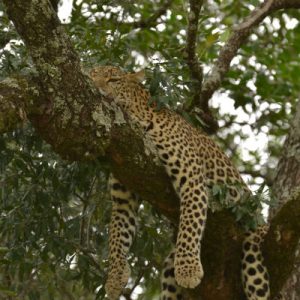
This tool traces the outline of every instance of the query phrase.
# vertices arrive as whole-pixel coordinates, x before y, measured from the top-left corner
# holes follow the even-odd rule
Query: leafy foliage
[[[97,292],[97,298],[102,299],[104,295],[103,283],[105,279],[108,233],[107,225],[109,221],[110,203],[106,185],[107,174],[101,165],[77,163],[70,163],[62,160],[52,152],[50,147],[41,141],[29,127],[1,137],[1,156],[1,215],[0,219],[1,243],[0,259],[4,271],[0,276],[1,282],[0,296],[16,296],[31,299],[65,299],[66,295],[73,299],[71,295],[81,296],[85,299],[93,299],[93,293]],[[140,217],[142,229],[134,247],[137,259],[131,258],[132,264],[136,266],[133,278],[141,278],[141,270],[145,282],[151,287],[147,291],[157,293],[158,283],[151,274],[157,274],[163,259],[162,253],[166,253],[169,247],[164,241],[168,231],[164,221],[157,217],[150,207],[145,205],[141,208]],[[153,254],[155,259],[147,260]],[[160,228],[158,232],[155,228]]]
[[[1,234],[0,251],[1,272],[0,277],[0,298],[11,299],[103,299],[107,251],[107,239],[110,203],[106,188],[107,168],[101,161],[96,164],[71,163],[61,160],[39,137],[31,128],[23,128],[2,136],[0,140],[0,230]],[[249,42],[241,49],[223,85],[219,95],[212,102],[215,114],[221,126],[217,139],[243,173],[253,175],[248,181],[252,184],[259,184],[264,179],[270,178],[279,154],[281,142],[287,132],[289,119],[293,114],[300,82],[298,55],[300,48],[299,12],[289,12],[268,17],[252,35]],[[185,2],[174,0],[162,16],[141,28],[133,23],[148,19],[166,2],[157,0],[148,1],[84,0],[74,2],[70,20],[64,25],[86,68],[99,64],[115,64],[130,70],[147,67],[148,79],[147,83],[152,95],[152,99],[162,105],[176,109],[191,99],[191,81],[188,68],[183,58],[183,49],[185,45],[187,20],[187,8]],[[146,293],[138,299],[156,299],[159,289],[158,274],[164,258],[170,249],[170,229],[166,221],[145,203],[140,212],[140,229],[133,248],[134,256],[130,257],[130,262],[134,267],[128,294],[138,292],[137,285]],[[197,53],[206,74],[217,56],[221,45],[226,41],[234,24],[247,14],[252,6],[238,1],[210,0],[203,8],[200,20]],[[7,17],[0,1],[0,79],[14,73],[31,69],[31,62],[24,46]],[[267,142],[264,150],[268,157],[256,148],[243,151],[237,147],[247,144],[250,137],[263,133]],[[233,207],[238,219],[260,208],[262,197],[258,196],[246,207]],[[222,189],[215,187],[213,193],[222,200]],[[233,103],[232,109],[225,109],[230,99]],[[259,1],[251,1],[255,6]]]

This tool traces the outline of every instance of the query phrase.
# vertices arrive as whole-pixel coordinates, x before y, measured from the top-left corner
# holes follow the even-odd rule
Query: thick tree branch
[[[104,153],[110,140],[108,132],[113,120],[113,112],[99,101],[101,99],[98,92],[82,71],[79,58],[72,46],[50,3],[46,0],[37,1],[4,0],[9,18],[11,19],[30,53],[38,74],[34,82],[38,88],[33,92],[39,95],[39,99],[33,105],[37,107],[35,113],[28,116],[42,137],[48,142],[53,145],[54,149],[64,157],[76,159],[83,158],[81,150],[84,141],[93,140],[86,148],[85,154],[92,157],[100,152]],[[93,125],[96,130],[85,130]]]
[[[300,101],[298,101],[296,108],[296,112],[291,123],[291,127],[284,143],[282,153],[276,169],[277,171],[272,188],[272,193],[276,200],[277,199],[279,204],[277,208],[272,208],[269,215],[270,219],[279,211],[282,205],[290,200],[292,194],[300,188]],[[289,278],[285,284],[282,291],[283,294],[287,300],[291,300],[297,298],[300,296],[298,287],[300,280],[300,269],[296,267],[293,272],[289,272]],[[295,252],[298,256],[297,258],[299,261],[299,243]],[[281,288],[283,282],[279,282]],[[292,271],[287,268],[286,272]]]
[[[203,71],[199,61],[198,60],[196,53],[197,40],[199,19],[200,15],[200,11],[204,1],[191,0],[189,1],[190,5],[188,15],[188,22],[187,35],[186,46],[184,52],[184,56],[187,64],[190,70],[191,78],[194,82],[193,87],[193,98],[192,102],[190,106],[191,108],[198,104],[202,87]]]
[[[274,216],[281,206],[288,201],[292,192],[300,186],[300,100],[299,100],[296,107],[296,112],[291,123],[291,126],[287,137],[284,143],[281,157],[278,163],[276,175],[274,179],[274,184],[272,188],[273,193],[277,200],[279,204],[277,208],[272,209],[270,213],[270,218]],[[287,173],[290,176],[286,176]]]
[[[288,202],[283,206],[276,216],[272,219],[271,226],[263,246],[264,251],[263,251],[267,266],[271,279],[271,293],[274,297],[280,292],[286,280],[292,273],[296,257],[296,251],[298,247],[300,238],[300,189],[298,189]]]
[[[296,0],[265,0],[260,7],[256,9],[248,16],[244,22],[234,28],[232,33],[228,40],[221,50],[219,56],[212,69],[210,75],[206,79],[202,85],[201,102],[201,106],[208,105],[209,100],[213,94],[220,86],[225,75],[229,69],[231,61],[236,55],[238,50],[244,43],[251,33],[255,26],[257,26],[265,17],[278,10],[285,8],[300,8],[300,1]]]
[[[38,93],[39,97],[33,100],[36,111],[28,113],[28,117],[43,138],[51,144],[56,152],[70,159],[94,159],[99,156],[103,156],[110,161],[112,170],[119,179],[132,190],[140,194],[143,199],[149,202],[175,223],[178,221],[179,201],[162,166],[155,161],[155,155],[146,147],[148,141],[144,138],[142,133],[129,127],[123,117],[122,112],[111,104],[104,101],[81,70],[78,58],[47,0],[36,1],[10,0],[4,0],[10,17],[24,41],[33,58],[39,77],[33,81],[37,85],[32,94]],[[205,300],[239,300],[243,299],[240,277],[240,260],[242,236],[240,227],[228,211],[209,214],[203,245],[202,258],[204,263],[205,275],[204,281],[197,290],[193,291],[195,297],[190,299],[198,299],[199,295]],[[292,210],[283,210],[283,215],[275,226],[284,226],[285,220],[299,216],[299,207]],[[287,263],[284,256],[278,258],[277,264],[281,262]],[[26,111],[27,97],[23,96]],[[13,102],[19,95],[14,92]],[[271,271],[271,277],[276,275],[275,271]],[[274,250],[266,246],[268,252]],[[296,234],[292,236],[298,238]]]
[[[202,119],[206,125],[205,130],[209,133],[215,133],[218,128],[218,123],[214,119],[209,109],[208,104],[204,102],[204,107],[200,101],[201,97],[202,84],[203,76],[203,70],[201,65],[196,54],[197,40],[200,12],[204,1],[190,0],[189,3],[190,5],[188,15],[188,20],[187,35],[186,46],[184,50],[184,59],[185,59],[190,71],[190,75],[192,82],[191,89],[192,87],[192,99],[191,103],[186,103],[183,108],[188,111],[198,115]]]
[[[81,70],[79,59],[52,8],[47,0],[36,1],[4,0],[9,17],[14,23],[32,56],[39,75],[39,80],[35,80],[37,87],[32,93],[39,95],[33,105],[37,107],[33,113],[26,111],[28,117],[43,138],[53,146],[54,150],[64,158],[76,160],[93,159],[106,154],[112,164],[112,168],[122,177],[128,178],[128,171],[134,176],[129,180],[143,188],[147,186],[144,174],[148,174],[148,180],[159,182],[155,188],[153,186],[145,189],[144,194],[146,199],[155,199],[158,193],[164,200],[158,207],[171,217],[177,209],[171,204],[175,194],[163,169],[154,162],[154,155],[146,154],[144,148],[143,133],[137,132],[128,126],[120,109],[104,101],[87,76]],[[11,96],[12,102],[21,95],[25,92],[21,89],[19,96],[15,93]],[[134,185],[127,183],[130,188]],[[25,103],[28,98],[24,97]]]

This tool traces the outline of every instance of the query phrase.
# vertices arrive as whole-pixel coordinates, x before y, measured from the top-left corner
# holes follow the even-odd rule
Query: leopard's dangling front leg
[[[193,176],[187,178],[185,183],[180,188],[180,196],[181,200],[180,205],[180,218],[178,236],[177,234],[175,261],[175,277],[178,284],[183,287],[188,288],[195,288],[201,281],[204,274],[200,257],[201,241],[204,231],[207,214],[207,207],[208,199],[206,187],[204,183],[204,179],[199,170],[193,170]]]
[[[127,255],[136,232],[137,212],[139,206],[139,202],[136,195],[132,193],[115,178],[111,175],[110,182],[110,188],[111,198],[113,202],[112,207],[112,211],[109,232],[109,265],[108,278],[105,287],[106,292],[110,300],[116,300],[118,299],[127,283],[130,276],[130,267],[127,261]]]
[[[174,151],[173,156],[165,155],[165,148],[160,151],[160,155],[168,173],[172,180],[173,185],[180,199],[180,220],[176,244],[175,261],[175,277],[178,285],[187,288],[195,288],[201,281],[204,274],[200,258],[200,248],[201,240],[204,230],[207,213],[208,198],[206,185],[199,160],[190,148],[190,156],[186,155],[182,157],[179,152]]]

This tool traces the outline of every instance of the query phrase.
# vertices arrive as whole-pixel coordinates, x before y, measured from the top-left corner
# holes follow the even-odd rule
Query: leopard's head
[[[133,89],[134,85],[138,84],[145,79],[145,73],[143,70],[135,73],[127,73],[117,67],[111,66],[101,66],[93,68],[90,72],[90,76],[94,82],[94,83],[103,95],[113,98],[117,96],[118,92],[122,91],[125,95],[127,90],[128,91]]]

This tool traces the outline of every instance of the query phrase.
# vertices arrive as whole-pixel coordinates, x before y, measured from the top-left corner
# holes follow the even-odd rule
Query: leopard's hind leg
[[[115,178],[111,175],[110,182],[110,188],[111,198],[113,202],[112,207],[112,211],[109,232],[109,265],[108,278],[105,287],[106,292],[110,300],[117,300],[121,294],[124,287],[125,287],[130,276],[130,267],[127,261],[127,255],[136,232],[137,214],[139,203],[136,195],[132,193],[122,184]]]
[[[160,299],[163,300],[182,300],[184,299],[182,295],[182,289],[181,287],[177,285],[175,278],[174,269],[174,265],[175,249],[174,247],[165,260],[164,263],[161,276],[161,292]]]
[[[268,229],[268,225],[258,227],[256,231],[249,231],[246,235],[246,237],[243,243],[242,273],[242,278],[244,290],[248,300],[270,300],[270,295],[269,278],[267,270],[263,262],[263,257],[261,251],[261,244]]]

